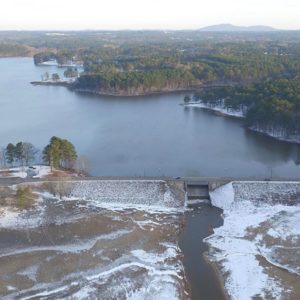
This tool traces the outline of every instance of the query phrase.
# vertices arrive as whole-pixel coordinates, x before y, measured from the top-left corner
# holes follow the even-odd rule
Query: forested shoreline
[[[245,84],[284,78],[292,78],[300,74],[300,32],[242,33],[219,33],[195,31],[140,31],[108,32],[67,32],[54,34],[45,32],[27,33],[19,33],[9,39],[11,43],[42,50],[34,55],[34,64],[39,65],[54,59],[58,65],[65,65],[69,63],[83,64],[84,70],[80,77],[72,86],[73,90],[109,95],[124,96],[145,95],[155,93],[182,90],[191,90],[195,88],[208,86]],[[1,38],[7,43],[9,32]]]
[[[124,96],[143,95],[161,92],[192,89],[209,86],[246,84],[283,78],[292,78],[300,74],[300,61],[298,57],[287,53],[293,49],[285,49],[286,53],[271,49],[264,45],[264,50],[260,49],[263,45],[250,42],[242,43],[234,43],[228,42],[213,45],[203,44],[195,45],[191,48],[182,46],[177,49],[165,49],[163,44],[157,49],[150,46],[146,50],[135,45],[131,45],[128,49],[119,48],[116,54],[110,53],[109,58],[102,59],[106,56],[102,52],[88,53],[84,59],[84,71],[72,87],[74,90],[95,92],[94,93]]]
[[[194,31],[165,31],[100,32],[79,32],[52,34],[44,32],[15,33],[12,37],[11,33],[0,33],[0,55],[1,48],[19,52],[25,49],[41,49],[33,57],[35,65],[40,65],[48,61],[55,61],[59,67],[71,63],[83,65],[83,71],[71,82],[64,84],[75,91],[116,96],[137,96],[179,91],[192,91],[203,88],[196,96],[203,102],[211,106],[220,106],[232,110],[239,109],[245,113],[245,123],[248,128],[282,139],[300,140],[299,108],[300,58],[300,32],[242,33],[214,33]],[[59,85],[58,81],[42,83]],[[19,45],[12,47],[6,45]]]
[[[195,93],[192,99],[196,102],[200,102],[212,108],[221,107],[230,111],[240,111],[245,117],[245,125],[250,129],[280,139],[300,143],[300,76],[292,79],[281,79],[260,83],[236,86],[234,87],[222,87],[218,88],[201,90]],[[190,103],[189,98],[185,102]]]

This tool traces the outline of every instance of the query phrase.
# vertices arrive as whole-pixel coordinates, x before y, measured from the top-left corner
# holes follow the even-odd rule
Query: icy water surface
[[[99,204],[95,201],[78,199],[65,199],[61,200],[50,195],[44,194],[40,198],[38,208],[28,212],[20,213],[8,211],[0,217],[0,291],[1,299],[59,299],[63,298],[86,299],[187,299],[189,293],[183,268],[181,251],[177,246],[179,237],[183,224],[183,211],[179,209],[171,210],[161,205],[161,211],[149,210],[145,207],[137,209],[123,207],[112,208],[112,203],[106,205],[103,201]],[[158,187],[157,193],[162,193]]]

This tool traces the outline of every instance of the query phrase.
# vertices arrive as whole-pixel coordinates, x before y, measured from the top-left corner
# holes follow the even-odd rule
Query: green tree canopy
[[[11,143],[9,143],[6,148],[5,153],[6,160],[8,164],[13,165],[13,164],[15,160],[15,146]]]
[[[60,168],[58,167],[68,168],[72,168],[77,158],[77,154],[74,145],[70,142],[68,140],[59,138],[59,137],[54,136],[50,139],[50,143],[44,148],[43,153],[43,160],[48,163],[51,167]]]

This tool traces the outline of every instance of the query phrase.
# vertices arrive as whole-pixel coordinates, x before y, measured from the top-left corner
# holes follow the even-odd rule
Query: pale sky
[[[282,29],[300,29],[300,0],[174,0],[69,0],[0,0],[0,30],[14,29],[23,30],[64,30],[97,29],[195,29],[210,25],[224,23],[231,23],[237,25],[267,25]]]

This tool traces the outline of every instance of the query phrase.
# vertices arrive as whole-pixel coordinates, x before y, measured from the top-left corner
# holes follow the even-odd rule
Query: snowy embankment
[[[257,132],[270,137],[274,138],[278,140],[294,143],[300,143],[300,135],[295,135],[297,134],[292,135],[288,135],[285,130],[264,129],[262,129],[255,126],[249,127],[250,130]]]
[[[231,182],[211,192],[212,205],[223,209],[224,225],[215,229],[214,234],[205,240],[211,247],[207,258],[216,263],[224,277],[226,291],[232,299],[245,300],[257,297],[265,299],[292,299],[295,295],[299,296],[297,289],[300,283],[300,263],[299,259],[300,245],[300,183],[274,182]]]
[[[74,181],[71,183],[69,196],[72,198],[83,199],[93,203],[98,206],[101,206],[110,209],[118,209],[131,208],[161,211],[183,210],[185,203],[185,196],[178,197],[178,192],[182,192],[182,195],[185,195],[184,191],[177,187],[171,187],[166,181],[156,180],[85,180],[83,181]]]
[[[245,116],[242,110],[235,110],[227,108],[224,106],[223,105],[219,106],[211,106],[202,102],[192,102],[184,104],[184,106],[191,107],[197,107],[202,108],[213,111],[221,113],[223,115],[231,116],[240,118],[244,118]]]
[[[6,169],[0,169],[0,178],[6,177],[11,178],[15,177],[18,178],[25,178],[29,177],[36,178],[42,178],[47,176],[51,174],[51,171],[49,166],[37,165],[33,165],[35,166],[27,167],[18,167]]]

